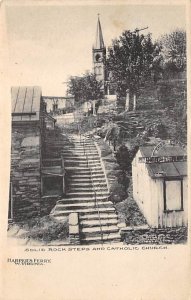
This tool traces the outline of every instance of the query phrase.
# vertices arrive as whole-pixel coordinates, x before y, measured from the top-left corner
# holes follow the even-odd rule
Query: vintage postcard
[[[44,299],[79,300],[125,299],[132,300],[189,300],[190,257],[189,218],[190,203],[189,182],[189,138],[190,56],[190,1],[184,1],[73,1],[20,1],[8,0],[1,2],[1,89],[1,182],[2,262],[0,275],[1,289],[0,300]]]

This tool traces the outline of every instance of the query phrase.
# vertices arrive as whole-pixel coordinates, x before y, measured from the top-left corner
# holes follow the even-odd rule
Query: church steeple
[[[97,80],[101,82],[102,82],[102,89],[104,92],[105,86],[105,71],[106,53],[106,49],[104,43],[101,25],[99,15],[98,13],[98,17],[96,34],[95,45],[94,43],[92,51],[93,59],[93,72],[95,75]]]
[[[95,43],[93,47],[95,49],[103,49],[105,47],[103,37],[101,25],[99,15],[98,13],[97,29],[96,32],[96,38]]]

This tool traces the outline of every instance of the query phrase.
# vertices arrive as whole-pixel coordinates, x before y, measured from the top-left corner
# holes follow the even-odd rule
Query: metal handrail
[[[84,140],[83,138],[83,143],[84,155],[86,155],[87,164],[87,168],[88,167],[90,171],[90,175],[93,188],[94,194],[95,204],[98,214],[99,224],[101,235],[101,240],[103,244],[103,234],[101,220],[99,207],[97,201],[97,195],[95,187],[92,176],[92,169],[89,163],[88,153],[86,152],[85,147]],[[91,152],[90,150],[90,146],[89,149],[90,153]]]
[[[100,181],[98,182],[98,187],[100,187],[100,191],[102,196],[103,196],[102,190],[101,190],[101,182]],[[107,189],[108,189],[108,184],[107,184],[107,180],[106,180],[106,184],[107,184]],[[105,179],[106,179],[106,175],[105,172],[104,172],[104,175],[105,175]],[[107,234],[106,232],[105,235],[109,236],[109,233]],[[89,151],[91,153],[91,150],[89,146]],[[93,139],[94,143],[95,143],[95,140]],[[100,158],[100,161],[101,161],[101,158]],[[102,166],[102,169],[103,169],[103,166]],[[108,197],[107,197],[107,200],[108,200]],[[97,148],[97,147],[96,147]],[[104,171],[104,170],[103,171]]]

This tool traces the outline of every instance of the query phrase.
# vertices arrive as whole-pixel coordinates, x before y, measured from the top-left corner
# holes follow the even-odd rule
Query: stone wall
[[[41,199],[41,203],[40,201],[41,206],[40,213],[41,216],[45,216],[51,214],[52,209],[55,207],[57,201],[62,199],[62,197],[58,195],[59,196],[42,196]]]
[[[40,130],[37,124],[28,124],[26,123],[19,126],[13,124],[12,129],[12,136],[11,159],[11,174],[10,179],[12,187],[13,219],[16,221],[21,221],[27,218],[36,216],[40,214],[41,181],[40,176],[40,161],[41,157],[40,140]]]
[[[132,244],[130,245],[139,244],[137,245],[144,244],[174,244],[185,243],[187,240],[187,227],[171,228],[166,228],[152,229],[148,227],[148,228],[135,227],[133,228],[125,228],[121,230],[121,234],[123,241],[127,244]]]

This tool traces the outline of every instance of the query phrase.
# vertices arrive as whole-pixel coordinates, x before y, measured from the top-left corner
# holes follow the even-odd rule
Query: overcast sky
[[[98,6],[93,5],[79,6],[58,6],[8,6],[6,9],[6,21],[9,46],[9,58],[11,73],[11,85],[41,85],[43,95],[64,95],[66,88],[65,82],[70,75],[79,75],[92,68],[92,45],[95,39],[97,19],[97,13],[100,13],[101,22],[104,40],[107,48],[111,43],[112,39],[119,36],[123,30],[139,28],[149,26],[145,33],[151,32],[154,39],[177,28],[186,29],[185,6],[161,6],[157,5],[153,6],[118,5]]]

